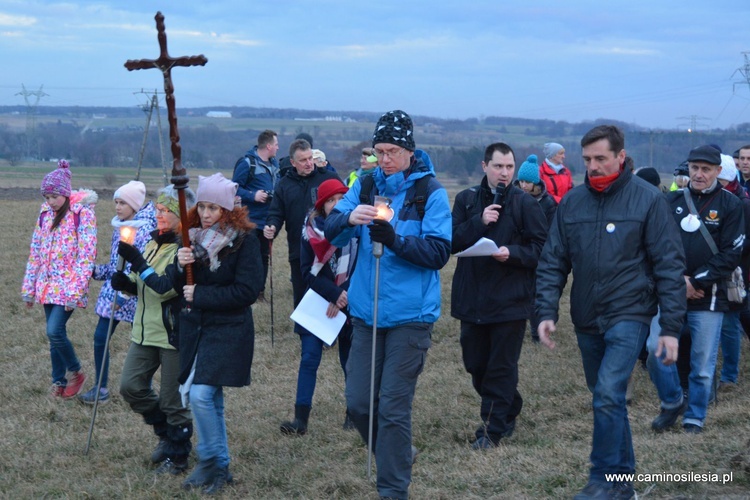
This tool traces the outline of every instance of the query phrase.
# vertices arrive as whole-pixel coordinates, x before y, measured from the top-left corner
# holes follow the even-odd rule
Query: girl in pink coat
[[[60,159],[57,169],[46,175],[41,185],[41,193],[45,199],[32,238],[29,257],[22,288],[22,298],[30,309],[36,301],[43,305],[46,318],[46,332],[49,339],[52,370],[52,397],[68,399],[75,397],[82,389],[85,379],[79,360],[67,335],[66,324],[75,308],[86,308],[89,283],[96,257],[97,237],[96,218],[92,206],[97,200],[96,192],[86,190],[71,192],[71,175],[68,162]],[[66,378],[67,371],[71,375]]]

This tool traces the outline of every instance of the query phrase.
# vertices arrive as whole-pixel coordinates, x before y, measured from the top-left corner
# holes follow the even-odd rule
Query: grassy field
[[[55,402],[48,399],[50,359],[41,306],[26,310],[20,299],[20,287],[31,234],[41,199],[29,200],[0,199],[0,256],[0,294],[0,370],[2,374],[0,426],[0,497],[9,498],[194,498],[180,490],[181,477],[155,477],[149,457],[157,439],[116,393],[119,376],[129,341],[129,325],[120,325],[112,340],[111,386],[115,389],[112,402],[99,409],[91,451],[83,455],[92,409],[74,401]],[[564,303],[555,352],[527,342],[521,356],[519,389],[526,401],[515,434],[494,451],[472,452],[468,443],[478,422],[479,400],[461,363],[457,321],[449,317],[450,283],[456,260],[452,259],[442,273],[443,316],[436,325],[425,371],[420,378],[414,403],[414,443],[421,451],[414,468],[411,496],[418,499],[569,498],[586,484],[592,424],[589,394],[585,386],[578,350]],[[301,498],[376,499],[376,488],[366,480],[366,447],[354,432],[341,430],[344,413],[343,380],[335,349],[324,352],[308,435],[296,439],[280,435],[278,423],[292,416],[300,344],[288,317],[291,311],[291,291],[284,239],[274,247],[275,346],[271,346],[269,305],[253,305],[256,322],[256,349],[251,387],[227,390],[227,423],[235,484],[227,489],[223,497],[264,499]],[[655,391],[645,371],[635,371],[635,399],[629,411],[639,473],[681,472],[733,474],[731,483],[691,482],[636,482],[640,498],[749,498],[750,456],[734,462],[731,457],[748,452],[750,395],[747,342],[743,347],[740,387],[710,408],[705,433],[695,437],[676,430],[658,436],[650,431],[650,421],[659,412]],[[93,281],[89,309],[75,312],[67,328],[86,372],[93,376],[92,338],[97,318],[92,307],[101,285]],[[110,191],[98,205],[100,263],[107,260],[113,210]],[[32,174],[35,188],[45,168]]]

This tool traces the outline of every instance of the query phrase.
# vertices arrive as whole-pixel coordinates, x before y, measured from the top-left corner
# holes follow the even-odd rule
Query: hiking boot
[[[681,404],[677,407],[672,409],[666,409],[662,408],[660,415],[655,418],[652,422],[652,429],[657,432],[661,432],[670,427],[674,426],[679,416],[681,416],[686,411],[688,404],[688,399],[683,397]]]
[[[75,397],[82,391],[86,378],[85,374],[80,370],[73,373],[69,380],[67,385],[62,395],[62,399],[70,399]]]
[[[175,457],[174,459],[166,458],[161,464],[154,472],[158,475],[165,474],[179,475],[183,473],[187,470],[188,464],[187,457],[181,457],[179,458]]]
[[[159,441],[152,453],[151,458],[152,463],[156,464],[163,462],[169,458],[170,445],[170,441],[168,437],[160,437]]]
[[[225,485],[232,482],[234,477],[229,472],[228,467],[219,468],[215,469],[211,482],[203,491],[204,494],[211,495],[218,493],[223,489]]]
[[[295,405],[295,417],[293,421],[289,421],[283,422],[280,426],[280,430],[284,435],[291,435],[302,436],[306,434],[311,407],[309,406]]]
[[[94,405],[96,398],[96,387],[94,387],[87,392],[78,396],[79,401],[85,404]],[[99,405],[108,403],[110,399],[110,394],[107,388],[101,388],[99,393],[99,397],[98,401]]]
[[[702,427],[696,424],[687,423],[683,425],[683,429],[685,433],[692,434],[698,434],[702,433]]]
[[[212,484],[216,469],[215,460],[202,460],[197,464],[187,479],[182,484],[182,488],[187,489],[196,488]]]
[[[63,394],[65,390],[65,386],[60,382],[55,382],[51,387],[49,393],[49,397],[53,399],[62,398]]]

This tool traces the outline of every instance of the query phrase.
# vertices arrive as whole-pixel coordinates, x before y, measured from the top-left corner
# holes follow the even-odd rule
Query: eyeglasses
[[[170,213],[174,213],[171,210],[167,209],[161,209],[157,208],[156,210],[156,214],[159,215],[165,215]]]
[[[374,149],[374,155],[380,160],[384,159],[387,155],[390,159],[395,159],[402,154],[404,150],[403,147],[395,150],[385,151]]]

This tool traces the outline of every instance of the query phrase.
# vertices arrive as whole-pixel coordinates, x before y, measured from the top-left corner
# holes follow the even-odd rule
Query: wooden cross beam
[[[171,75],[171,69],[176,66],[184,67],[197,66],[204,66],[208,61],[204,55],[192,56],[185,56],[174,58],[168,55],[167,38],[165,30],[164,15],[159,11],[155,16],[160,54],[157,59],[128,60],[124,66],[128,71],[155,68],[160,69],[163,75],[170,133],[171,151],[173,156],[172,183],[178,191],[183,245],[189,245],[189,240],[187,222],[187,212],[184,191],[189,181],[185,168],[181,164],[181,147],[179,143],[180,138],[178,129],[174,93],[174,87]],[[193,283],[191,266],[187,266],[186,270],[187,284]]]

